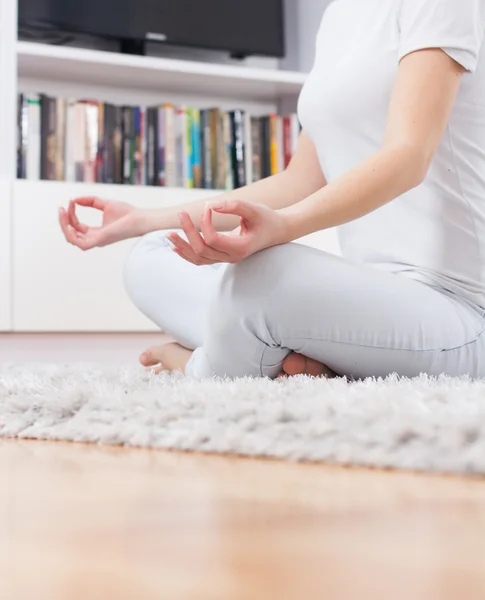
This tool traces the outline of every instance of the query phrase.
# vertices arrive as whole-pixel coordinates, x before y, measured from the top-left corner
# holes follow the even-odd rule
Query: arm
[[[286,241],[294,240],[316,231],[340,225],[359,218],[373,211],[420,184],[423,180],[442,137],[451,113],[464,69],[440,49],[431,49],[415,52],[404,57],[399,66],[398,75],[389,110],[387,129],[381,149],[367,160],[351,171],[310,196],[298,204],[280,211],[286,221]]]
[[[288,168],[283,172],[239,189],[222,194],[214,198],[193,202],[180,206],[141,211],[136,217],[139,221],[137,228],[141,235],[153,231],[164,229],[177,229],[181,227],[178,213],[182,211],[189,214],[196,227],[200,229],[201,215],[207,203],[211,201],[223,202],[237,200],[241,200],[251,203],[263,204],[273,209],[283,209],[301,201],[326,185],[318,160],[315,147],[307,134],[303,132],[300,137],[296,152]],[[214,227],[220,231],[227,231],[236,228],[239,224],[239,218],[233,215],[221,215],[214,215]]]
[[[238,201],[213,204],[203,212],[201,237],[187,213],[181,214],[181,221],[188,243],[175,233],[170,236],[175,251],[188,261],[198,265],[220,262],[234,263],[264,248],[292,241],[314,232],[339,225],[364,216],[396,198],[423,181],[447,124],[459,87],[463,68],[440,49],[418,51],[405,56],[401,62],[389,109],[388,122],[382,146],[379,151],[351,171],[294,205],[275,211],[267,207]],[[212,217],[219,213],[238,215],[241,226],[239,235],[220,235],[212,226]]]

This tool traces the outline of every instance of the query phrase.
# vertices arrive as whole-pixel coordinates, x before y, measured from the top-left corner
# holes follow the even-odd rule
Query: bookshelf
[[[18,90],[77,97],[91,96],[106,102],[136,104],[155,104],[161,100],[198,106],[220,105],[222,109],[240,108],[262,114],[279,110],[293,112],[305,77],[303,73],[181,60],[123,55],[101,51],[17,41],[17,8],[15,0],[0,0],[0,81],[0,129],[2,136],[0,143],[0,332],[155,332],[157,328],[132,306],[125,294],[122,281],[122,265],[134,242],[130,240],[104,249],[83,253],[65,243],[57,223],[57,207],[75,196],[90,194],[126,201],[145,207],[169,206],[214,195],[214,191],[167,188],[16,180],[16,99]],[[335,247],[333,236],[328,242],[309,242],[324,248]],[[93,219],[95,215],[85,214],[85,220]]]
[[[99,83],[105,86],[125,86],[128,80],[133,88],[163,93],[194,94],[214,97],[254,101],[278,102],[283,96],[297,97],[305,80],[305,74],[301,73],[181,60],[124,55],[111,52],[83,49],[26,42],[17,42],[18,71],[20,77],[66,81],[74,81],[91,85]]]

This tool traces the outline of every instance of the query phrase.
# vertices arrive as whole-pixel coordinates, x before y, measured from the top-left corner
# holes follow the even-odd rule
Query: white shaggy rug
[[[0,366],[0,437],[49,439],[282,458],[299,461],[320,461],[337,464],[403,468],[454,473],[485,474],[485,381],[443,378],[434,380],[425,376],[412,380],[392,378],[351,383],[341,379],[330,380],[301,377],[289,380],[190,381],[179,376],[153,376],[139,369],[77,365],[7,365]]]

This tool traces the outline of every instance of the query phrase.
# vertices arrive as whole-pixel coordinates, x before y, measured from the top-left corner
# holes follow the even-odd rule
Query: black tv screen
[[[69,0],[19,0],[19,28],[51,27],[62,32],[82,33],[128,41],[157,40],[172,44],[223,50],[235,55],[261,55],[279,57],[284,56],[283,0]]]

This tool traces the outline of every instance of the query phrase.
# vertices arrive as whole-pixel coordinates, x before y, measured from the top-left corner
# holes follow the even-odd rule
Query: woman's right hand
[[[106,200],[96,197],[83,197],[70,201],[68,211],[63,208],[59,208],[59,222],[65,237],[67,241],[83,250],[106,246],[116,242],[135,237],[142,234],[139,226],[141,210],[123,202]],[[88,207],[102,212],[103,219],[101,227],[89,227],[78,220],[76,213],[76,206]]]

